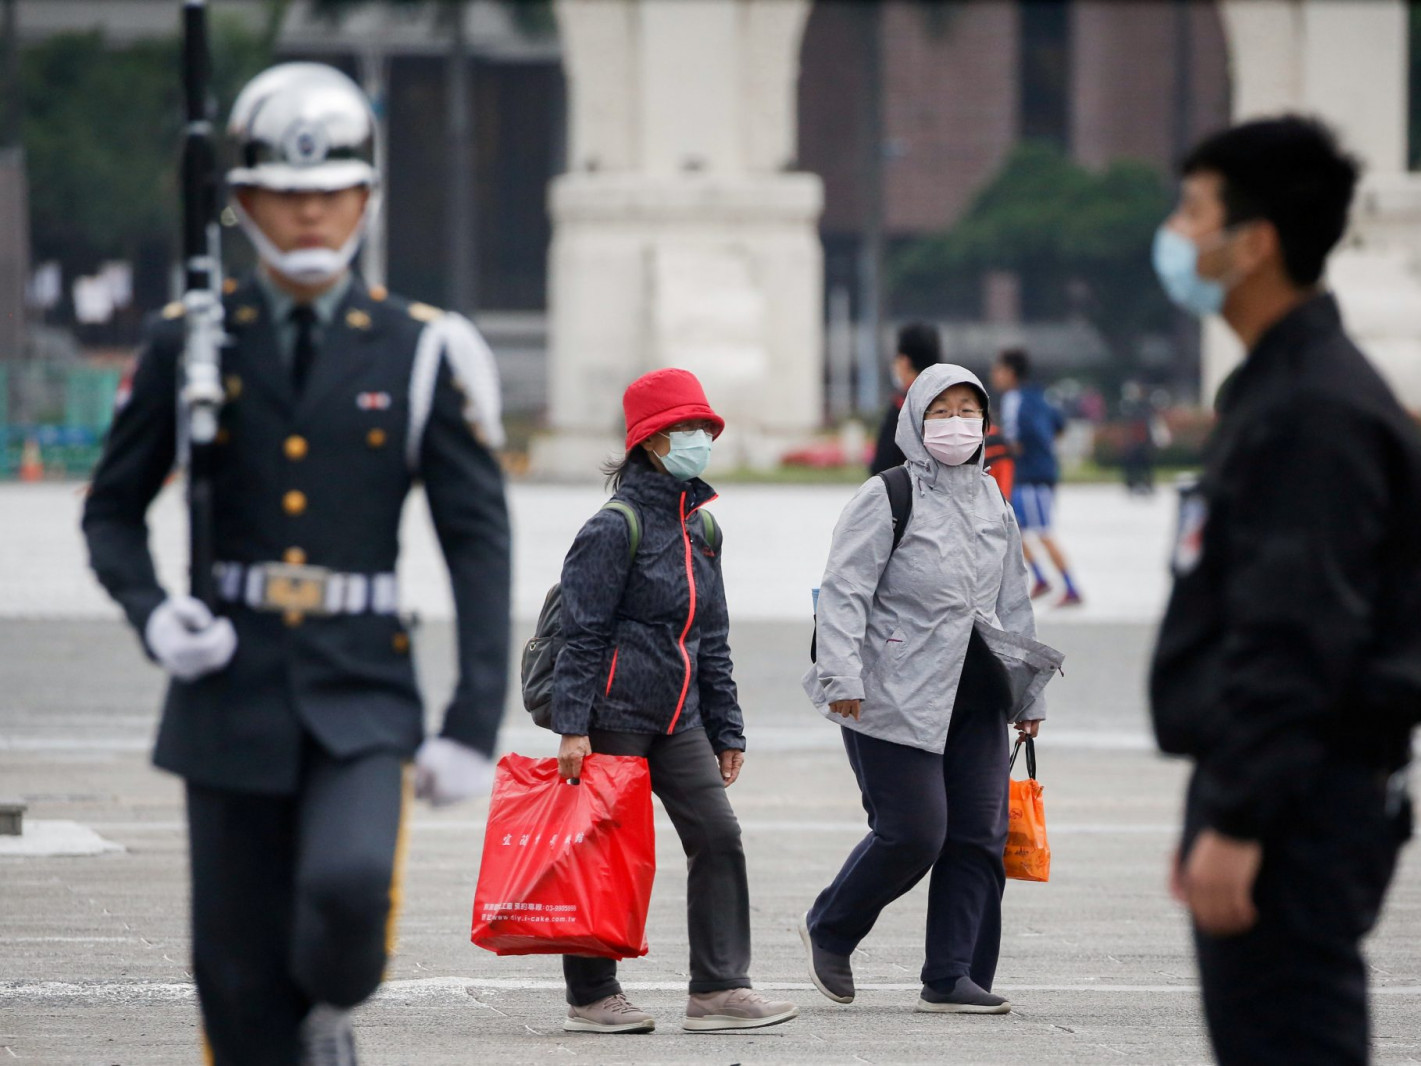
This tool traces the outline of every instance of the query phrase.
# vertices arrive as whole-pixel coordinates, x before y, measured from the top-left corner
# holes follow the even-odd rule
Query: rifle
[[[178,456],[187,473],[187,497],[190,519],[190,579],[192,595],[212,608],[216,606],[213,475],[219,414],[224,397],[220,373],[220,349],[224,342],[216,155],[209,88],[210,68],[206,29],[206,0],[183,0],[184,43],[183,70],[186,126],[182,160],[185,339],[181,370],[178,427]]]

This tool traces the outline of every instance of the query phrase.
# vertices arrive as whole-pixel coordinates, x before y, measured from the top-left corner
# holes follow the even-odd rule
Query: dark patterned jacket
[[[631,466],[614,498],[632,505],[641,520],[641,541],[633,560],[627,518],[615,510],[601,510],[582,527],[565,560],[561,577],[564,645],[555,664],[552,727],[563,735],[585,735],[591,728],[638,733],[669,733],[704,727],[715,750],[744,749],[743,721],[733,678],[719,545],[709,544],[696,511],[715,498],[713,490],[699,478],[684,482],[647,467]]]
[[[222,564],[301,564],[353,575],[385,575],[396,570],[401,512],[413,483],[422,481],[450,573],[458,619],[459,681],[441,733],[491,755],[504,704],[509,640],[509,534],[502,476],[495,456],[481,440],[469,393],[491,385],[466,366],[451,344],[425,344],[444,317],[436,309],[371,292],[355,279],[326,332],[304,391],[297,399],[259,286],[240,286],[225,300],[226,326],[234,341],[220,354],[227,399],[222,409],[215,474],[215,542]],[[307,737],[340,759],[376,749],[411,755],[424,734],[423,709],[411,663],[409,635],[394,609],[375,610],[371,610],[331,615],[261,612],[239,601],[219,605],[238,633],[237,651],[228,667],[191,683],[171,682],[155,753],[156,764],[205,786],[277,794],[296,790]],[[140,634],[163,596],[148,545],[146,511],[175,466],[176,393],[183,335],[180,304],[154,321],[139,359],[128,400],[116,415],[82,521],[94,570]]]

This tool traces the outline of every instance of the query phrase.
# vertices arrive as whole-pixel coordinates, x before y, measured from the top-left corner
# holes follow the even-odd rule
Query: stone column
[[[822,416],[822,251],[816,230],[823,194],[818,177],[795,172],[797,57],[809,0],[558,0],[557,10],[569,87],[569,169],[549,189],[554,232],[550,258],[549,433],[534,443],[533,470],[548,475],[585,476],[622,448],[620,393],[633,378],[651,369],[676,365],[697,373],[729,427],[715,451],[713,467],[773,465],[783,447],[819,426]]]
[[[1350,232],[1332,258],[1326,282],[1338,297],[1349,331],[1412,408],[1421,408],[1421,175],[1406,172],[1407,14],[1403,0],[1222,0],[1232,65],[1235,121],[1293,111],[1318,115],[1333,127],[1345,147],[1363,162],[1365,170],[1354,205]],[[1204,384],[1206,399],[1242,355],[1239,344],[1217,319],[1205,325]]]

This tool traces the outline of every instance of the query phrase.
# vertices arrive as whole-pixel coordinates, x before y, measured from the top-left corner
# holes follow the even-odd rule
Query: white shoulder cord
[[[457,313],[446,312],[426,324],[419,337],[412,368],[409,393],[410,424],[406,442],[406,460],[411,471],[418,469],[423,437],[431,414],[441,358],[447,360],[455,383],[463,395],[463,415],[483,444],[490,449],[502,448],[506,440],[501,419],[501,392],[496,362],[491,349],[470,321]]]

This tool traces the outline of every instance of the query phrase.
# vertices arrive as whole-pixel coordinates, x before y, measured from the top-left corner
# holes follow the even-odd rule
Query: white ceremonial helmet
[[[229,188],[256,187],[276,191],[334,191],[364,185],[371,193],[361,220],[345,245],[338,249],[305,248],[282,252],[249,217],[235,196],[231,204],[245,232],[266,264],[299,282],[316,285],[333,279],[347,268],[379,206],[379,175],[376,165],[377,122],[367,97],[353,81],[335,68],[319,63],[295,62],[270,67],[246,85],[233,106],[227,133],[236,160],[226,176]]]

